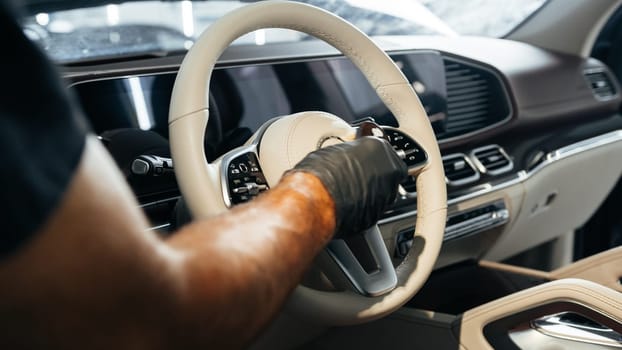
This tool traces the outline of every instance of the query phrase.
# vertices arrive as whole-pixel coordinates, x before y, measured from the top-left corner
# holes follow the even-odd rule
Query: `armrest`
[[[622,247],[617,247],[580,260],[561,268],[549,272],[520,267],[486,260],[480,261],[479,265],[486,268],[540,278],[550,280],[556,280],[570,278],[576,278],[591,281],[605,286],[622,293],[622,285],[621,281],[622,275]]]
[[[550,272],[551,279],[578,278],[592,281],[616,290],[622,293],[622,284],[619,283],[622,276],[622,247],[617,247],[578,261],[574,263]]]

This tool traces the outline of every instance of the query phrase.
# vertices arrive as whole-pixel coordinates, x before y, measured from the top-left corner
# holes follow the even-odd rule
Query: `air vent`
[[[492,175],[498,175],[509,171],[513,168],[513,164],[510,158],[504,150],[499,145],[490,145],[473,150],[471,154],[480,171]]]
[[[474,182],[479,179],[480,175],[466,155],[459,153],[457,154],[453,154],[443,157],[443,164],[446,180],[447,183],[452,186],[458,186]]]
[[[444,58],[447,92],[447,116],[444,131],[438,136],[442,139],[458,136],[485,128],[509,118],[510,112],[507,96],[503,87],[496,75],[487,69],[481,68],[474,65],[453,59]]]
[[[611,81],[607,75],[604,71],[589,71],[584,74],[595,96],[600,99],[608,99],[612,97],[616,94],[616,90]]]

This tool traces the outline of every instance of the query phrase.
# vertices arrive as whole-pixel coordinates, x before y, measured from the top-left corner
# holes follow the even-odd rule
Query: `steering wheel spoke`
[[[355,291],[364,296],[379,296],[388,293],[396,287],[398,281],[396,273],[389,254],[377,225],[375,225],[359,236],[354,237],[349,241],[342,239],[336,239],[330,242],[326,249],[328,254],[344,275]]]

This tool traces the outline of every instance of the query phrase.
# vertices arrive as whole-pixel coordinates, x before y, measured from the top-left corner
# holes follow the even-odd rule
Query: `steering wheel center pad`
[[[265,132],[259,144],[259,156],[266,179],[269,185],[273,186],[277,184],[284,172],[292,168],[310,152],[319,148],[323,140],[334,137],[336,139],[340,138],[347,139],[354,135],[355,131],[343,120],[329,113],[311,111],[298,113],[283,117],[271,124]]]

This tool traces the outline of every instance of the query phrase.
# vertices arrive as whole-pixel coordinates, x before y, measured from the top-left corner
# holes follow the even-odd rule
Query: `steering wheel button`
[[[246,187],[238,187],[236,188],[235,188],[231,191],[235,194],[237,194],[249,192],[249,189]]]
[[[257,155],[253,152],[248,152],[244,153],[238,153],[234,156],[230,158],[224,157],[224,169],[227,169],[224,190],[226,191],[224,194],[228,200],[228,206],[239,204],[250,200],[262,192],[268,189],[266,180],[258,163]]]
[[[424,155],[426,154],[418,153],[412,153],[406,156],[405,162],[409,167],[413,166],[418,165],[427,161],[427,156]]]
[[[399,149],[397,149],[395,150],[397,154],[401,159],[405,159],[406,158],[406,154],[403,150]]]

